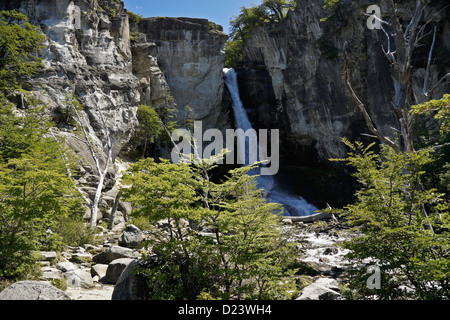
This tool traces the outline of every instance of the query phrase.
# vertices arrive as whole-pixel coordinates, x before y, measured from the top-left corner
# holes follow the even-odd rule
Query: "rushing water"
[[[315,214],[318,209],[299,196],[285,192],[273,176],[260,176],[258,179],[258,183],[260,187],[265,189],[269,201],[282,204],[285,210],[285,215],[290,216],[306,216]],[[225,81],[226,84],[232,97],[236,129],[242,129],[245,131],[252,129],[252,126],[245,109],[240,98],[239,90],[238,86],[236,73],[234,69],[224,69]],[[249,155],[248,153],[249,147],[247,143],[242,147],[246,149],[238,153],[246,156],[245,163],[248,164]]]

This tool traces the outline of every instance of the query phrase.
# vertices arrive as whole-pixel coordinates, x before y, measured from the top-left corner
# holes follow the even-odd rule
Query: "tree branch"
[[[433,41],[430,50],[427,64],[425,80],[424,81],[424,86],[422,92],[422,94],[426,95],[426,90],[428,86],[429,75],[430,73],[431,61],[435,44],[436,41],[437,27],[436,25],[434,28],[434,32]]]
[[[442,77],[429,91],[425,93],[425,96],[429,97],[433,95],[434,91],[438,89],[440,87],[448,83],[450,83],[450,73],[448,73]],[[446,79],[449,78],[449,79],[447,82]]]
[[[345,82],[347,89],[351,95],[352,99],[355,101],[363,116],[367,126],[370,131],[382,142],[393,148],[396,152],[400,153],[401,151],[399,147],[392,141],[388,138],[382,135],[375,127],[372,120],[365,107],[365,106],[358,97],[354,91],[350,83],[348,73],[348,58],[345,52],[345,66],[344,68]]]

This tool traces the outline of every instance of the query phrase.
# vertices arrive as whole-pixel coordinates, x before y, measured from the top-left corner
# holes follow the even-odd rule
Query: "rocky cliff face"
[[[48,104],[52,110],[64,106],[68,94],[74,93],[84,107],[82,115],[87,121],[91,137],[101,149],[104,144],[104,131],[99,112],[103,114],[114,141],[113,155],[116,157],[129,140],[137,124],[136,111],[140,99],[138,78],[132,74],[132,55],[129,36],[128,16],[121,5],[116,3],[114,18],[103,8],[107,3],[83,0],[75,1],[4,1],[1,5],[2,9],[16,9],[27,15],[32,23],[40,26],[46,37],[41,54],[45,68],[33,80],[34,90],[41,100]],[[74,146],[82,152],[82,145],[71,140],[70,128],[67,136]],[[84,160],[89,161],[89,156],[82,156]]]
[[[28,16],[31,23],[39,26],[46,37],[43,48],[40,54],[44,67],[32,80],[32,87],[28,89],[48,106],[49,113],[56,120],[60,119],[61,108],[66,108],[69,96],[73,93],[83,108],[80,114],[90,139],[94,144],[103,171],[106,155],[106,127],[112,137],[114,161],[119,159],[122,151],[126,151],[138,125],[137,110],[140,103],[156,107],[170,94],[176,98],[180,120],[185,117],[185,106],[192,106],[196,120],[203,120],[215,128],[226,123],[222,106],[223,88],[222,69],[224,65],[223,49],[226,39],[219,26],[206,20],[190,19],[144,19],[140,25],[130,23],[130,18],[122,2],[114,0],[5,0],[0,3],[0,10],[17,10]],[[74,126],[58,121],[60,129],[53,131],[59,140],[63,140],[76,151],[80,163],[79,186],[92,199],[99,180],[95,168],[95,163],[81,133]],[[117,176],[123,166],[117,161],[109,170],[100,207],[104,214],[111,206],[117,191],[114,187]]]
[[[225,55],[224,50],[227,37],[222,31],[222,27],[204,19],[182,18],[168,18],[159,17],[155,18],[147,18],[140,21],[138,25],[133,27],[133,31],[143,34],[148,41],[154,42],[156,46],[155,50],[159,65],[166,76],[171,92],[179,107],[179,118],[187,118],[187,112],[186,107],[190,107],[192,111],[190,118],[203,122],[204,128],[217,128],[221,129],[230,127],[226,116],[227,106],[222,103],[224,94],[224,86],[222,70],[225,62]]]
[[[73,92],[84,108],[82,115],[88,124],[88,132],[99,148],[105,145],[104,127],[99,114],[103,114],[114,144],[113,157],[117,157],[130,140],[138,124],[136,115],[139,104],[158,105],[169,93],[174,97],[178,105],[180,119],[185,117],[185,106],[191,106],[196,120],[205,120],[212,128],[224,123],[222,100],[224,93],[222,70],[224,63],[224,47],[227,36],[221,31],[221,27],[207,20],[182,18],[178,19],[149,18],[130,26],[129,17],[122,1],[101,0],[97,1],[79,0],[72,1],[66,0],[32,0],[12,1],[8,0],[0,2],[0,10],[19,10],[28,16],[31,23],[38,25],[47,37],[41,55],[45,67],[33,80],[33,91],[54,111],[66,104],[67,95]],[[68,143],[81,153],[81,158],[88,162],[90,157],[84,145],[72,137],[75,129],[65,125],[60,134],[65,136]]]
[[[394,91],[388,62],[382,50],[382,45],[386,46],[386,37],[381,30],[369,30],[366,24],[367,16],[363,16],[369,4],[365,1],[341,1],[341,6],[332,13],[323,9],[323,1],[304,0],[298,2],[297,8],[289,13],[285,20],[278,24],[260,27],[255,30],[245,46],[242,66],[239,68],[241,91],[247,93],[243,99],[246,103],[255,126],[264,127],[278,127],[284,131],[283,154],[290,155],[284,158],[284,163],[297,165],[317,163],[329,164],[328,159],[345,156],[346,150],[340,138],[360,139],[362,133],[367,133],[361,114],[346,91],[343,70],[344,65],[343,48],[347,47],[350,63],[349,67],[352,85],[359,96],[363,98],[379,131],[389,136],[398,125],[394,119],[390,103]],[[419,68],[414,76],[417,83],[423,82],[424,69]],[[409,11],[404,9],[400,14],[408,19]],[[432,77],[436,79],[439,71],[435,67]],[[422,58],[426,63],[427,50]],[[329,17],[326,21],[322,18]]]

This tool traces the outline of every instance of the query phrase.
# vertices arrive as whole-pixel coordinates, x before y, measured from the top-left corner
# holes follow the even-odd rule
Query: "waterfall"
[[[307,216],[315,214],[318,209],[314,206],[310,204],[304,199],[302,197],[285,192],[282,188],[276,181],[273,176],[259,176],[257,181],[259,186],[265,190],[267,194],[267,199],[272,202],[282,204],[284,208],[285,215],[290,216]],[[235,123],[236,129],[242,129],[246,131],[253,128],[241,100],[238,86],[237,77],[235,70],[226,68],[223,70],[225,77],[225,83],[227,86],[232,98]],[[241,145],[241,148],[245,148],[245,152],[238,152],[238,154],[245,155],[245,164],[249,165],[249,149],[252,150],[247,142],[245,145]],[[255,141],[258,139],[249,139]]]

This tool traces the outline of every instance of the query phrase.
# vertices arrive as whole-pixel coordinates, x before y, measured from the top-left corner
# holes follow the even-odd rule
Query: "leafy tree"
[[[137,128],[136,137],[143,149],[141,154],[146,158],[149,144],[153,143],[164,133],[164,128],[162,124],[158,114],[155,109],[150,106],[145,105],[141,105],[138,109],[137,115],[139,123],[139,127]]]
[[[29,23],[27,17],[23,14],[16,11],[0,11],[0,91],[16,89],[21,88],[24,79],[34,74],[41,64],[40,60],[36,55],[40,48],[42,48],[42,43],[45,37],[36,26]]]
[[[79,113],[83,109],[82,106],[74,94],[68,94],[66,97],[66,101],[67,107],[70,108],[76,117],[77,125],[81,132],[83,132],[84,139],[79,139],[88,147],[91,157],[95,164],[95,169],[99,179],[94,198],[93,200],[83,195],[86,204],[89,206],[91,215],[90,220],[91,230],[97,225],[99,205],[104,186],[104,183],[110,166],[112,161],[112,157],[113,143],[108,126],[107,125],[101,110],[97,110],[100,120],[100,124],[105,136],[106,147],[99,150],[97,149],[88,132],[88,126]],[[100,156],[104,156],[105,161],[103,169],[100,162]]]
[[[443,98],[438,100],[431,100],[422,104],[417,105],[412,107],[411,114],[414,115],[435,113],[434,118],[441,122],[440,134],[445,135],[450,132],[450,94],[444,94]]]
[[[296,1],[288,0],[263,0],[261,4],[248,7],[242,7],[239,15],[230,21],[230,40],[227,45],[227,59],[226,66],[231,67],[240,59],[245,41],[250,37],[252,30],[258,26],[268,23],[275,23],[280,22],[285,18],[288,11],[296,6]]]
[[[125,199],[130,202],[137,208],[132,215],[147,217],[150,221],[155,222],[165,219],[167,227],[166,232],[157,229],[154,233],[155,240],[149,244],[160,261],[158,267],[144,271],[149,281],[150,299],[195,299],[199,298],[220,299],[267,299],[286,298],[288,289],[293,283],[282,280],[287,274],[285,267],[292,257],[292,247],[284,241],[278,228],[279,219],[276,214],[280,206],[267,202],[256,187],[254,177],[247,175],[250,167],[233,170],[225,180],[219,183],[212,182],[210,172],[220,157],[214,157],[195,166],[184,164],[177,165],[164,160],[158,163],[151,159],[142,160],[131,168],[124,181],[130,188],[123,190]],[[201,234],[198,230],[209,230],[209,235]]]
[[[342,245],[351,251],[347,256],[355,267],[349,270],[348,277],[350,288],[355,290],[355,298],[403,299],[407,298],[426,299],[445,299],[450,297],[450,265],[448,256],[450,251],[450,213],[448,204],[443,200],[443,196],[434,190],[424,190],[420,185],[423,174],[422,167],[430,162],[429,150],[411,153],[398,153],[387,146],[383,146],[381,154],[377,154],[370,150],[371,146],[366,148],[360,143],[353,144],[345,140],[346,145],[352,150],[344,161],[356,168],[355,176],[361,185],[361,189],[356,194],[356,202],[346,208],[345,218],[352,229],[352,238]],[[374,290],[367,286],[368,275],[365,266],[376,265],[381,271],[381,289]],[[426,207],[428,214],[424,213]]]
[[[226,50],[225,48],[226,57],[225,66],[228,67],[232,67],[234,66],[242,60],[243,41],[237,40],[233,40],[235,41],[228,41],[226,44]]]
[[[0,222],[0,276],[15,279],[27,276],[36,266],[32,250],[48,249],[55,245],[61,245],[61,238],[56,234],[48,234],[47,229],[53,229],[55,221],[65,216],[79,204],[73,182],[67,175],[67,163],[61,156],[62,145],[58,144],[49,134],[50,124],[42,114],[44,108],[37,106],[31,106],[19,116],[16,116],[14,107],[3,99],[0,106]]]
[[[445,94],[442,99],[429,101],[412,107],[411,114],[415,119],[414,138],[415,144],[418,149],[430,148],[434,151],[432,154],[433,161],[423,168],[427,173],[423,178],[424,185],[428,188],[435,188],[446,194],[447,199],[450,200],[449,170],[450,154],[450,138],[448,134],[450,130],[450,119],[449,114],[450,98],[450,94]]]

